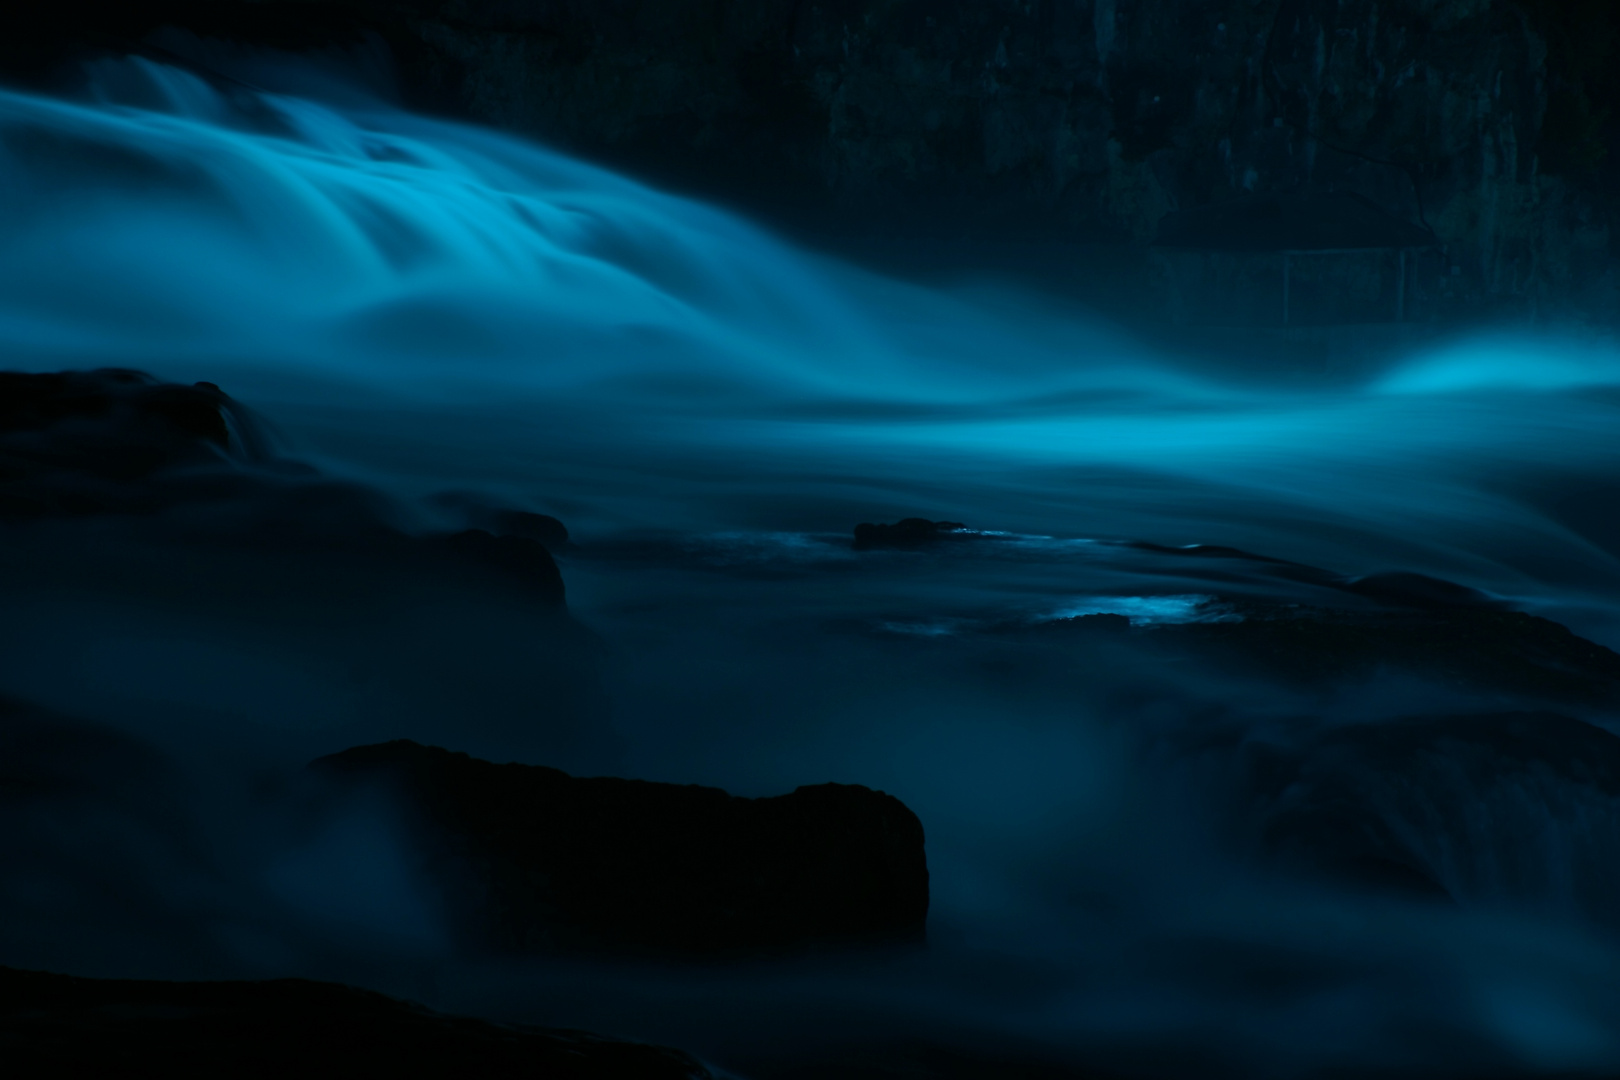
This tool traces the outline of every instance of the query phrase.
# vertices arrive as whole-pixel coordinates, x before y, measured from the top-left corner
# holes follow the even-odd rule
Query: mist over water
[[[1118,541],[1227,545],[1349,576],[1401,569],[1455,581],[1620,647],[1620,348],[1599,334],[1505,329],[1431,344],[1335,377],[1258,379],[1148,348],[1105,318],[1000,284],[928,289],[800,251],[756,226],[513,138],[402,112],[374,95],[280,60],[235,56],[224,79],[138,58],[96,62],[78,98],[0,93],[0,352],[12,370],[134,367],[173,381],[211,380],[264,417],[288,455],[376,491],[403,528],[453,529],[468,506],[523,508],[562,517],[578,545],[560,557],[572,614],[595,634],[588,681],[560,644],[496,601],[445,599],[364,565],[287,570],[262,592],[167,588],[195,554],[146,524],[18,528],[10,543],[0,690],[60,714],[6,734],[12,753],[53,762],[80,787],[9,832],[0,962],[126,976],[303,974],[365,982],[449,1009],[665,1040],[747,1076],[908,1045],[948,1047],[959,1070],[1003,1058],[1109,1065],[1127,1073],[1301,1076],[1337,1069],[1620,1069],[1619,912],[1586,904],[1582,875],[1616,849],[1613,799],[1533,777],[1474,814],[1475,837],[1444,857],[1453,905],[1342,891],[1265,869],[1243,849],[1237,744],[1290,744],[1335,726],[1519,705],[1393,674],[1333,695],[1194,666],[1172,672],[1108,641],[1077,651],[1002,630],[1099,611],[1145,624],[1227,617],[1216,597],[1329,604],[1326,589],[1240,560],[1218,566]],[[458,958],[384,806],[303,791],[297,770],[312,756],[396,736],[492,757],[770,795],[829,779],[889,790],[924,820],[933,888],[928,953],[698,971]],[[852,552],[851,526],[913,516],[960,521],[989,535],[923,552]],[[222,555],[207,571],[228,582],[260,572]],[[1462,813],[1478,792],[1434,793]]]

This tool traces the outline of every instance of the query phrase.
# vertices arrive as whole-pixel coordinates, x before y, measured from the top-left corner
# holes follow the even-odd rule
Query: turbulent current
[[[1232,602],[1326,604],[1323,587],[1185,545],[1226,545],[1343,577],[1399,570],[1448,580],[1620,648],[1620,350],[1602,337],[1507,328],[1434,341],[1324,379],[1269,378],[1148,345],[1103,319],[1004,283],[922,287],[801,250],[748,222],[505,135],[410,114],[318,72],[236,55],[197,69],[136,58],[96,62],[79,92],[59,98],[0,92],[0,348],[8,370],[137,368],[174,382],[212,381],[257,412],[286,455],[375,492],[407,530],[452,527],[469,506],[533,509],[565,520],[576,544],[559,556],[572,614],[600,639],[600,693],[559,689],[490,612],[388,606],[405,583],[374,582],[342,611],[319,574],[290,573],[272,596],[167,594],[173,558],[151,534],[139,549],[18,534],[9,541],[0,691],[123,733],[157,761],[171,798],[137,815],[98,795],[51,816],[19,811],[1,843],[0,962],[94,975],[173,977],[307,975],[371,984],[448,1010],[624,1034],[681,1046],[740,1076],[837,1075],[854,1059],[987,1077],[1080,1064],[1145,1075],[1301,1076],[1336,1070],[1620,1070],[1620,916],[1584,902],[1582,868],[1620,860],[1613,794],[1531,771],[1484,800],[1465,778],[1428,794],[1453,828],[1432,862],[1453,903],[1369,893],[1275,870],[1244,847],[1238,744],[1283,744],[1333,727],[1519,707],[1435,680],[1387,673],[1329,693],[1128,655],[1065,659],[1017,629],[1089,613],[1121,613],[1140,626],[1238,618]],[[769,794],[831,779],[895,793],[925,822],[933,896],[927,952],[703,969],[474,960],[455,955],[386,818],[363,810],[289,824],[274,792],[305,760],[358,742],[406,736],[491,758]],[[926,551],[852,551],[852,526],[910,517],[960,521],[979,534]],[[410,648],[429,658],[396,681],[375,678],[374,653]],[[1607,728],[1601,708],[1563,712]]]

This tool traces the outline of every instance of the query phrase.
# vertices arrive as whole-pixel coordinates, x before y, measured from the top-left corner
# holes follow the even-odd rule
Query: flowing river
[[[1235,767],[1222,747],[1345,725],[1482,709],[1468,691],[1392,675],[1327,695],[1123,654],[1061,654],[995,629],[1109,611],[1146,626],[1235,617],[1214,597],[1325,604],[1322,590],[1248,560],[1186,555],[1184,545],[1222,545],[1347,576],[1402,570],[1456,582],[1620,648],[1620,348],[1600,335],[1508,328],[1436,340],[1315,384],[1187,362],[1098,317],[1009,285],[918,286],[805,251],[725,211],[662,193],[515,137],[409,114],[343,82],[273,59],[236,56],[226,77],[142,57],[94,62],[77,96],[0,93],[0,347],[8,369],[136,368],[173,382],[213,381],[259,414],[285,454],[378,494],[410,529],[452,528],[468,506],[518,507],[561,517],[576,543],[559,557],[573,615],[601,639],[601,685],[581,691],[513,646],[505,614],[319,619],[321,582],[287,571],[277,603],[165,594],[172,556],[148,536],[143,556],[13,536],[0,691],[124,733],[184,777],[162,815],[90,800],[52,819],[20,814],[1,845],[0,963],[98,975],[165,977],[308,975],[366,983],[452,1011],[623,1034],[679,1045],[740,1077],[849,1075],[905,1059],[949,1076],[1061,1075],[1070,1066],[1148,1075],[1303,1076],[1339,1070],[1620,1070],[1620,920],[1581,907],[1571,882],[1583,843],[1620,858],[1610,802],[1525,782],[1519,831],[1482,837],[1477,859],[1530,867],[1505,877],[1457,869],[1450,906],[1365,895],[1272,873],[1245,856],[1224,826]],[[910,805],[926,825],[933,896],[927,952],[699,970],[457,957],[386,820],[361,812],[289,826],[268,791],[312,756],[401,735],[489,757],[769,795],[828,779],[885,789]],[[926,551],[852,551],[853,524],[909,517],[961,521],[981,535]],[[395,686],[356,674],[372,652],[419,646],[459,658]]]

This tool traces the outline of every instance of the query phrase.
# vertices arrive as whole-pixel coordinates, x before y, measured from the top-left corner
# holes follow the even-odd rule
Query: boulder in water
[[[1342,586],[1348,591],[1387,606],[1435,609],[1440,608],[1494,608],[1502,611],[1506,605],[1475,589],[1418,573],[1393,571],[1368,575],[1350,580]]]
[[[498,535],[524,538],[538,542],[551,550],[567,546],[569,542],[569,533],[563,522],[553,516],[527,511],[506,510],[495,513],[492,531]]]
[[[490,572],[521,590],[523,594],[546,605],[563,606],[565,597],[564,584],[560,571],[545,545],[529,537],[507,535],[499,536],[475,528],[445,537],[438,542],[461,564]]]
[[[715,788],[612,778],[580,778],[546,767],[494,763],[404,740],[347,750],[312,763],[317,772],[349,781],[375,781],[393,789],[413,821],[433,874],[446,885],[447,904],[471,943],[501,952],[588,952],[692,958],[733,957],[862,944],[922,941],[929,898],[922,824],[897,798],[861,786],[824,783],[772,798],[739,798]]]
[[[880,548],[918,548],[943,539],[968,535],[965,525],[959,522],[935,521],[919,518],[907,518],[893,524],[860,523],[854,529],[854,548],[859,551]]]
[[[1384,670],[1399,670],[1466,692],[1488,691],[1528,701],[1620,705],[1620,655],[1547,619],[1486,604],[1436,604],[1426,607],[1403,604],[1384,610],[1353,611],[1235,601],[1227,606],[1239,619],[1155,627],[1145,632],[1146,642],[1170,655],[1199,657],[1228,672],[1245,672],[1293,686],[1318,688],[1372,677]]]

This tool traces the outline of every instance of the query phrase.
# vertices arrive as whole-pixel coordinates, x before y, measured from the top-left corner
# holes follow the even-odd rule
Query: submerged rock
[[[1488,606],[1436,606],[1371,612],[1246,603],[1230,605],[1242,619],[1163,626],[1147,631],[1151,644],[1180,655],[1194,655],[1229,671],[1246,672],[1294,685],[1323,686],[1367,678],[1389,669],[1412,673],[1464,692],[1484,691],[1546,701],[1609,704],[1620,702],[1620,655],[1544,618]]]
[[[862,523],[855,526],[853,547],[857,550],[868,550],[878,548],[917,548],[945,538],[968,536],[966,526],[959,522],[935,521],[919,518],[907,518],[893,524]]]
[[[683,1051],[567,1030],[501,1024],[444,1015],[367,990],[299,979],[222,982],[179,982],[93,979],[0,967],[0,1044],[5,1047],[7,1075],[20,1078],[71,1075],[197,1077],[292,1075],[539,1077],[566,1080],[708,1080],[712,1073]]]
[[[1408,572],[1383,572],[1348,580],[1342,587],[1347,591],[1387,606],[1421,608],[1491,608],[1505,611],[1506,605],[1475,589],[1426,575]]]
[[[784,952],[806,947],[922,941],[928,904],[928,881],[922,824],[897,798],[861,786],[830,784],[800,787],[789,795],[755,799],[734,797],[719,789],[613,778],[577,778],[555,769],[517,764],[500,765],[404,740],[347,750],[312,763],[317,772],[351,781],[376,780],[393,789],[412,818],[433,872],[445,886],[447,903],[469,942],[505,952],[599,952],[697,958]]]
[[[1251,743],[1247,750],[1254,790],[1264,807],[1259,829],[1267,854],[1290,867],[1361,886],[1450,899],[1462,904],[1501,904],[1541,909],[1555,915],[1579,914],[1614,926],[1620,919],[1620,738],[1591,724],[1547,711],[1409,718],[1335,728],[1293,751]]]

